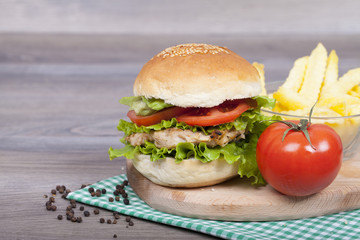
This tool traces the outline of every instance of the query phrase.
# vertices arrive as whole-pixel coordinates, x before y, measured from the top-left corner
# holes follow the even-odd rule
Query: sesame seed
[[[180,56],[186,56],[194,54],[206,54],[229,53],[228,49],[225,48],[207,44],[183,44],[171,47],[170,47],[157,54],[156,57],[160,57],[162,58]]]

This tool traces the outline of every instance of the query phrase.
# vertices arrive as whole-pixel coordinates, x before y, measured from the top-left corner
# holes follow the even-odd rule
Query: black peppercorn
[[[85,217],[89,217],[90,216],[90,212],[88,211],[84,211],[84,215]]]
[[[82,211],[84,210],[84,206],[80,206],[79,210]]]
[[[98,190],[96,190],[96,196],[99,197],[101,196],[101,192],[98,188]]]
[[[94,214],[97,214],[95,215],[99,214],[99,209],[94,209],[93,213],[94,211]]]
[[[115,199],[116,201],[120,201],[120,197],[118,196],[116,196]]]
[[[57,218],[58,220],[62,220],[63,218],[63,216],[62,215],[58,215]]]
[[[128,180],[124,180],[123,183],[126,187],[128,184]]]
[[[130,203],[128,198],[124,198],[123,202],[125,205],[129,205]]]
[[[106,189],[103,189],[101,190],[102,194],[106,194]]]
[[[91,193],[94,192],[94,188],[92,187],[91,186],[88,190],[90,194]]]
[[[130,216],[126,216],[126,220],[125,218],[126,222],[130,222],[131,221],[131,217]]]
[[[112,202],[114,201],[114,198],[110,197],[109,196],[109,201]]]
[[[78,223],[81,223],[82,222],[82,218],[81,217],[77,217],[76,219]]]
[[[57,190],[53,189],[51,190],[51,194],[56,195],[56,191]]]
[[[104,223],[105,221],[105,219],[104,218],[100,218],[99,222],[100,220],[100,223]]]
[[[108,219],[107,222],[109,224],[113,223],[112,222],[111,219]]]

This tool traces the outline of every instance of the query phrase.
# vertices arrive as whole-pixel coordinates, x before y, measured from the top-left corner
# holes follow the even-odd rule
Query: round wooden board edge
[[[319,193],[308,197],[292,197],[281,194],[277,192],[268,186],[256,190],[255,198],[249,198],[248,200],[256,200],[253,202],[242,202],[238,203],[230,201],[216,201],[209,205],[201,202],[193,201],[192,197],[203,193],[208,192],[225,185],[237,184],[242,179],[235,179],[213,186],[193,189],[164,187],[153,183],[138,172],[132,164],[131,160],[127,160],[127,175],[131,186],[137,195],[145,202],[154,209],[167,213],[186,217],[211,220],[234,221],[268,221],[291,220],[322,216],[360,208],[360,178],[354,187],[340,187],[336,183],[331,185],[326,189]]]

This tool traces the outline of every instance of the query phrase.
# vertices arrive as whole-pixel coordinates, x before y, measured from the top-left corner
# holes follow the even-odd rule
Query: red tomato
[[[230,100],[223,103],[218,106],[211,108],[197,108],[183,115],[180,115],[177,117],[177,121],[184,122],[189,125],[194,126],[194,125],[201,126],[213,126],[233,121],[237,118],[244,112],[249,109],[256,106],[256,101],[251,99],[241,99],[239,100]]]
[[[283,133],[290,127],[285,124],[279,122],[270,125],[261,135],[257,144],[256,155],[258,167],[265,180],[275,189],[284,194],[292,196],[307,196],[318,192],[330,185],[337,175],[340,169],[342,161],[342,152],[343,150],[341,140],[337,133],[327,125],[321,124],[312,124],[307,128],[311,142],[315,149],[311,147],[303,132],[300,131],[290,130],[282,142]]]
[[[140,126],[140,125],[147,126],[153,125],[161,122],[161,120],[168,120],[179,115],[181,115],[189,111],[191,109],[176,107],[170,107],[172,108],[167,108],[165,109],[148,116],[144,116],[136,115],[135,111],[133,110],[129,111],[127,114],[131,121],[135,123]]]

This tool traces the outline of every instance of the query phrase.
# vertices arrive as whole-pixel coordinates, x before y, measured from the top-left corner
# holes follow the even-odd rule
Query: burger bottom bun
[[[238,161],[232,164],[229,164],[222,158],[206,163],[205,163],[193,158],[184,160],[179,163],[175,163],[175,158],[166,158],[155,161],[151,161],[149,155],[145,155],[137,154],[132,161],[134,167],[146,178],[159,185],[171,187],[183,187],[187,188],[208,186],[223,182],[237,175],[238,167]]]

